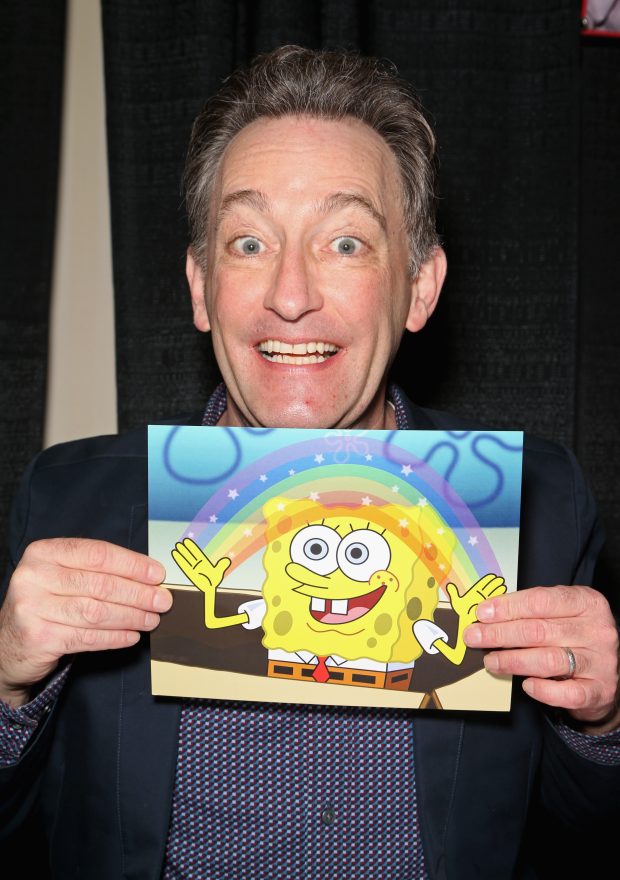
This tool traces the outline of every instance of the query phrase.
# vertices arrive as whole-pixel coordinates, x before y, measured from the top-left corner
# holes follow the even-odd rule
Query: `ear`
[[[186,260],[186,275],[190,291],[193,313],[193,321],[196,328],[202,332],[206,332],[210,330],[210,324],[206,308],[205,300],[204,281],[204,273],[194,258],[190,250],[188,250]]]
[[[434,250],[431,255],[423,264],[417,276],[412,282],[411,303],[405,327],[411,332],[416,332],[422,329],[435,309],[447,271],[447,261],[445,253],[442,248],[438,246]]]

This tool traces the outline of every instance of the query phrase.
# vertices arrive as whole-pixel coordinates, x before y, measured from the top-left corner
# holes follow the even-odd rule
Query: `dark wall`
[[[620,193],[617,158],[620,153],[620,40],[579,38],[579,3],[562,0],[325,0],[313,3],[302,0],[103,0],[117,341],[119,418],[122,429],[200,407],[219,378],[208,341],[193,330],[183,270],[187,234],[178,184],[192,118],[224,77],[258,52],[291,41],[314,47],[346,47],[390,58],[417,87],[437,126],[441,159],[441,230],[449,260],[449,276],[438,311],[422,334],[407,339],[395,368],[396,377],[416,401],[461,412],[496,427],[524,428],[574,447],[598,498],[609,537],[596,581],[620,612],[620,499],[617,493],[619,410],[616,399],[620,360],[617,258],[620,253]],[[54,230],[65,6],[63,0],[5,0],[0,11],[1,155],[7,186],[0,208],[3,293],[0,303],[0,425],[0,518],[3,524],[18,474],[41,443],[45,393],[50,272]],[[591,876],[603,867],[601,841],[568,849],[541,817],[549,848],[540,848],[547,876]]]

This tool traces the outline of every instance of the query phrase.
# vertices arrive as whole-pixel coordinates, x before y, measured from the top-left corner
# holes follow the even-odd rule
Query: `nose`
[[[264,307],[275,312],[286,321],[296,321],[306,313],[318,310],[323,306],[323,298],[318,288],[317,280],[314,276],[308,264],[308,258],[304,253],[302,248],[295,248],[289,246],[283,248],[281,259],[278,266],[277,272],[264,298]]]

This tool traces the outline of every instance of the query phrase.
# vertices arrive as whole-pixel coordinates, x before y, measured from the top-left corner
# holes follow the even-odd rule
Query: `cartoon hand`
[[[215,617],[215,603],[216,591],[231,563],[230,558],[224,557],[214,565],[192,539],[187,538],[182,542],[178,542],[172,552],[173,559],[189,580],[205,594],[205,627],[210,628],[220,628],[245,623],[249,620],[246,612],[225,617]]]
[[[206,593],[217,588],[222,581],[224,574],[230,565],[230,559],[223,557],[214,566],[209,559],[192,539],[188,538],[182,542],[178,542],[172,552],[173,559],[189,580],[199,589]]]
[[[461,596],[453,583],[447,584],[446,589],[453,609],[459,618],[459,636],[465,627],[476,621],[476,608],[483,601],[493,596],[501,595],[506,592],[506,586],[503,577],[492,574],[487,574],[479,580]]]
[[[491,573],[484,576],[461,596],[453,583],[446,584],[446,588],[452,607],[459,619],[458,632],[455,646],[451,647],[438,638],[433,644],[448,660],[456,665],[460,665],[465,655],[466,647],[463,637],[463,633],[466,627],[476,621],[476,609],[479,604],[492,596],[500,595],[506,592],[506,586],[502,577]]]

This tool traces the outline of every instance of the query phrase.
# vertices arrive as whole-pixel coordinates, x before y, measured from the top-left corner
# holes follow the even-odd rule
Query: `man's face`
[[[432,308],[433,302],[408,273],[408,249],[400,196],[401,186],[396,160],[382,138],[358,120],[333,121],[288,117],[275,120],[259,119],[242,130],[226,149],[216,180],[210,208],[207,266],[204,276],[189,256],[188,271],[197,328],[212,331],[215,354],[230,396],[225,423],[280,427],[342,427],[381,428],[391,426],[384,400],[387,370],[397,350],[404,328],[419,330]]]

